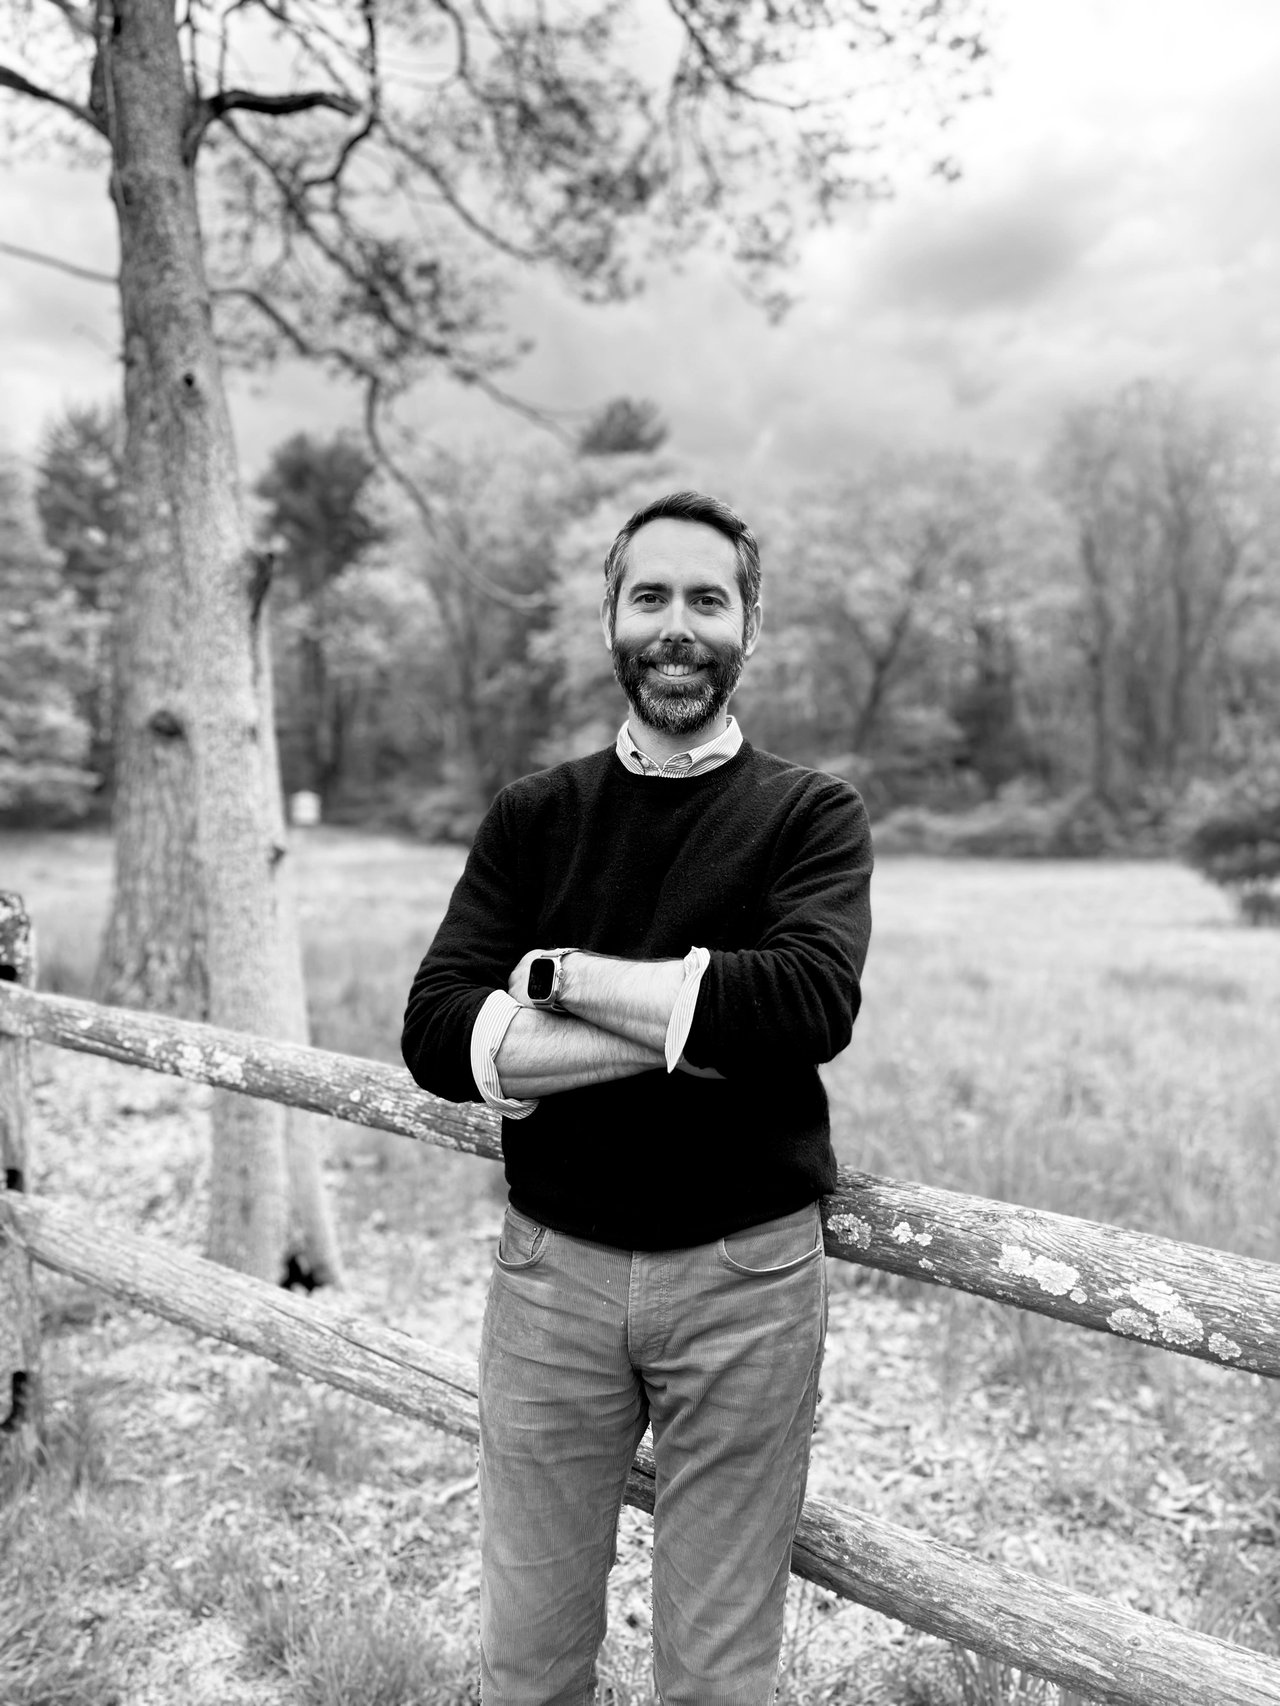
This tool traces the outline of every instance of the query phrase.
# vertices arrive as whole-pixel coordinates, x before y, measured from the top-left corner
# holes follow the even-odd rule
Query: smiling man
[[[602,626],[630,712],[613,747],[511,784],[492,805],[408,1001],[402,1049],[417,1082],[450,1100],[482,1100],[501,1112],[509,1202],[496,1254],[480,1349],[481,1690],[486,1706],[575,1706],[592,1700],[620,1502],[636,1445],[651,1424],[656,1470],[653,1570],[654,1673],[664,1706],[765,1706],[773,1699],[792,1540],[803,1496],[827,1313],[819,1197],[836,1183],[821,1065],[848,1043],[870,931],[871,841],[861,800],[846,783],[752,748],[727,705],[761,632],[760,559],[751,530],[721,502],[689,491],[659,499],[631,516],[606,556]]]

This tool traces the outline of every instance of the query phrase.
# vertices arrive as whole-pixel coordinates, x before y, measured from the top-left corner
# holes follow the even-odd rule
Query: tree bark
[[[176,542],[165,476],[163,421],[157,402],[158,383],[136,299],[124,304],[126,442],[121,493],[122,560],[121,601],[114,625],[117,737],[113,810],[114,872],[112,904],[95,979],[95,997],[109,1004],[150,1008],[203,1019],[209,1011],[205,955],[205,922],[195,840],[193,756],[190,729],[190,685],[186,668]]]
[[[39,1458],[43,1428],[39,1306],[29,1255],[0,1217],[0,1488],[13,1485]],[[25,1195],[27,1180],[27,1145],[31,1099],[29,1044],[24,1038],[0,1034],[0,1216],[4,1201]],[[35,978],[35,952],[29,920],[19,895],[0,892],[0,982],[31,986]]]
[[[123,674],[136,679],[124,735],[121,835],[106,967],[129,968],[127,991],[134,1000],[204,1009],[215,1024],[298,1041],[307,1034],[297,930],[289,883],[262,626],[265,574],[249,543],[204,267],[190,136],[193,113],[169,0],[115,0],[100,35],[98,78],[113,157],[112,194],[119,219],[128,424],[136,570],[125,589]],[[284,1273],[288,1220],[285,1120],[281,1109],[224,1094],[214,1109],[210,1255],[273,1282]],[[325,1216],[309,1229],[313,1271],[337,1272],[332,1229]],[[300,1193],[315,1217],[317,1192]]]

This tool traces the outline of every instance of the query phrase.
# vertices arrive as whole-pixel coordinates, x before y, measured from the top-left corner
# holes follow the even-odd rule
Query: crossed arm
[[[522,1008],[512,1019],[495,1059],[504,1092],[510,1097],[530,1099],[666,1067],[664,1048],[669,1019],[685,977],[682,960],[631,961],[575,951],[564,960],[561,1002],[567,1013],[550,1012],[530,1006],[527,994],[527,970],[538,949],[519,960],[508,981],[508,991]]]

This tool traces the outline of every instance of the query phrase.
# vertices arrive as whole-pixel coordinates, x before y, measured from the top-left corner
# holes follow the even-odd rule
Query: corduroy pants
[[[511,1209],[506,1213],[486,1309],[480,1357],[481,1685],[483,1706],[584,1706],[595,1699],[596,1661],[606,1624],[606,1589],[626,1475],[647,1423],[652,1423],[656,1476],[653,1569],[654,1669],[664,1706],[770,1706],[774,1696],[792,1539],[803,1498],[826,1321],[826,1274],[817,1204],[711,1244],[665,1252],[624,1251],[555,1233]]]

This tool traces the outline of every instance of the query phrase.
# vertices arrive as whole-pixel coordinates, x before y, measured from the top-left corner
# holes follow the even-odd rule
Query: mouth
[[[688,663],[658,663],[650,665],[653,670],[664,678],[673,680],[689,678],[700,673],[703,666],[698,664]]]

